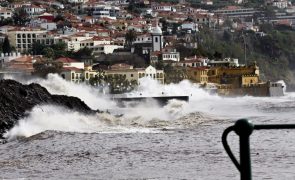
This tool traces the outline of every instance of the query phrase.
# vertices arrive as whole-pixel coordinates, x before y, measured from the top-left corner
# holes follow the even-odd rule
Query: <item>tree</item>
[[[27,13],[23,7],[18,9],[14,12],[13,19],[15,24],[18,25],[22,25],[20,26],[26,25],[26,23],[30,21],[29,15]]]
[[[102,85],[102,84],[105,80],[105,71],[101,69],[100,69],[96,72],[98,73],[94,76],[96,77],[91,77],[89,80],[89,84],[93,86],[97,86]]]
[[[136,37],[136,32],[134,30],[130,30],[126,33],[125,38],[125,39],[127,47],[129,47],[130,48],[132,44],[133,41],[135,41],[137,36]]]
[[[10,45],[10,43],[8,37],[6,36],[3,43],[2,48],[3,53],[11,53],[12,49]]]
[[[37,62],[33,64],[34,72],[31,74],[44,78],[50,73],[60,73],[62,68],[62,63],[60,62],[54,62],[50,60],[46,60],[48,61],[38,62]]]
[[[38,42],[34,42],[32,45],[31,53],[34,55],[43,55],[43,51],[46,47],[47,46]]]
[[[91,57],[92,59],[92,54],[93,50],[88,48],[89,47],[85,47],[81,49],[80,49],[76,52],[73,53],[73,58],[78,59],[80,59],[84,57]]]
[[[55,57],[55,51],[50,47],[45,47],[47,48],[43,49],[43,52],[44,56],[51,60]]]
[[[58,57],[68,56],[68,54],[66,50],[67,46],[64,42],[59,42],[56,44],[54,44],[50,46],[54,51],[55,55],[54,58],[60,58]]]

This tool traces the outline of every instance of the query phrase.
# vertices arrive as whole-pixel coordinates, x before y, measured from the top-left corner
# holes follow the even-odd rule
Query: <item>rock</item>
[[[91,109],[82,101],[79,98],[75,97],[60,95],[51,95],[47,90],[47,89],[43,87],[38,84],[33,83],[28,85],[24,85],[16,81],[12,80],[0,80],[0,138],[3,138],[3,134],[9,129],[13,127],[18,120],[26,116],[26,111],[30,111],[34,106],[41,104],[52,104],[66,107],[73,110],[88,114],[98,112]]]

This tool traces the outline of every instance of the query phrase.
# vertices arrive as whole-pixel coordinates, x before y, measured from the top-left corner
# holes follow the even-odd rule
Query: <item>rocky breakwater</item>
[[[31,110],[35,106],[41,104],[52,104],[66,107],[73,110],[88,114],[98,112],[91,109],[82,101],[76,97],[72,97],[61,95],[53,95],[48,92],[47,89],[43,87],[38,84],[33,83],[28,85],[24,85],[16,81],[12,80],[0,80],[0,139],[3,138],[3,134],[9,129],[13,127],[17,122],[20,119],[26,116],[26,112]]]

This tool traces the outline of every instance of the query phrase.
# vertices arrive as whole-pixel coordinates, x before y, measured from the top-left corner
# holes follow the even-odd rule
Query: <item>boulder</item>
[[[14,126],[18,120],[26,116],[26,112],[31,110],[35,105],[50,104],[57,105],[66,107],[75,111],[90,114],[88,113],[93,113],[98,112],[91,109],[82,101],[78,98],[69,96],[61,95],[53,95],[48,92],[46,88],[43,87],[38,84],[33,83],[28,85],[24,85],[16,81],[12,80],[8,80],[0,80],[0,138],[3,138],[3,135],[6,131]]]

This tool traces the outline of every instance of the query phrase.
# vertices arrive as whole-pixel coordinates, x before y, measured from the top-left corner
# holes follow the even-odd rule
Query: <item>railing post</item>
[[[281,129],[295,129],[295,124],[280,124],[254,125],[249,121],[246,119],[240,119],[234,125],[227,128],[225,130],[222,135],[222,142],[224,147],[230,158],[236,167],[240,172],[241,178],[241,180],[251,180],[252,178],[251,168],[250,147],[250,135],[252,134],[253,130],[260,130]],[[227,142],[227,138],[228,134],[233,131],[235,131],[235,132],[240,138],[240,161],[239,163],[233,154]]]
[[[250,135],[252,134],[254,127],[254,125],[246,119],[240,119],[235,123],[234,128],[235,133],[240,136],[240,168],[241,180],[251,180],[252,178],[251,167],[250,148]]]

